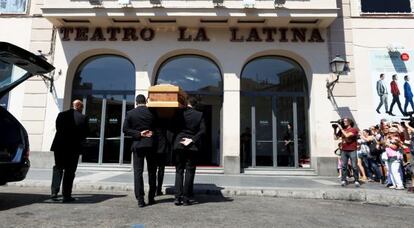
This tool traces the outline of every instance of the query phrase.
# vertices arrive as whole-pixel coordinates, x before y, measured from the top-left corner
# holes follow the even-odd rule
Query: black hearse
[[[30,166],[29,155],[29,146],[28,135],[26,131],[16,118],[4,108],[0,106],[0,185],[6,184],[7,182],[20,181],[25,178]],[[12,44],[5,42],[0,42],[0,99],[6,95],[15,87],[34,75],[41,75],[46,74],[54,70],[54,67],[46,61],[44,57],[36,55]]]

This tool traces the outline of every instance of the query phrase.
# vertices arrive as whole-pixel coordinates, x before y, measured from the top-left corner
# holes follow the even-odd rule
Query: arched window
[[[223,88],[222,77],[220,69],[211,59],[197,55],[180,55],[170,58],[162,63],[157,74],[155,84],[170,84],[178,86],[192,96],[196,97],[199,102],[196,108],[203,113],[206,126],[206,133],[203,140],[203,150],[198,158],[198,165],[220,165],[221,161],[220,134],[220,125],[222,102]]]
[[[89,118],[89,133],[82,158],[82,162],[97,163],[130,163],[131,159],[130,152],[131,139],[124,137],[122,130],[122,125],[126,111],[134,108],[135,86],[135,67],[129,60],[123,57],[115,55],[99,55],[87,59],[78,67],[73,81],[72,94],[72,100],[77,99],[83,100],[84,104],[84,112]]]
[[[288,58],[279,56],[264,56],[253,59],[245,65],[241,74],[241,95],[240,106],[241,112],[240,116],[241,142],[241,149],[240,154],[242,167],[246,168],[259,166],[282,167],[310,167],[307,143],[307,82],[305,73],[301,66],[296,62]]]
[[[73,93],[91,93],[96,90],[98,94],[101,91],[109,92],[110,91],[135,91],[135,84],[130,82],[135,82],[135,69],[133,64],[127,59],[123,57],[112,55],[98,55],[90,58],[83,62],[79,67],[73,82]]]
[[[306,78],[303,70],[300,65],[288,58],[276,56],[266,56],[257,58],[247,63],[242,71],[241,80],[241,90],[244,91],[267,92],[301,92],[305,91],[306,85]]]
[[[157,77],[156,84],[171,84],[180,86],[185,91],[192,93],[196,92],[199,93],[222,93],[222,78],[220,70],[214,62],[208,58],[202,56],[192,55],[181,55],[169,59],[162,64],[158,72]]]

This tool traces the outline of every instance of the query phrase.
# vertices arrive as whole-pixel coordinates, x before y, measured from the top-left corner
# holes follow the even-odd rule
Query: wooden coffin
[[[180,87],[172,85],[166,84],[161,84],[163,85],[158,85],[152,86],[149,88],[148,97],[147,107],[152,108],[181,108],[186,107],[186,98],[187,96],[185,92],[180,89]]]

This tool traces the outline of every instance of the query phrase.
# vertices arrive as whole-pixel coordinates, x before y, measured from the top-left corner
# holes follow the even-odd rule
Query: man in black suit
[[[156,191],[157,196],[163,195],[162,188],[165,170],[165,166],[167,165],[170,160],[171,150],[171,143],[172,139],[170,131],[168,127],[170,120],[167,119],[157,118],[156,123],[155,135],[157,148],[156,153],[156,174],[157,178]]]
[[[190,198],[192,195],[192,191],[196,169],[195,162],[198,153],[201,149],[201,145],[202,137],[205,132],[205,126],[203,116],[201,112],[195,110],[194,108],[197,102],[195,98],[188,98],[188,106],[178,117],[177,123],[179,124],[179,129],[174,144],[174,148],[176,159],[176,171],[175,186],[176,192],[174,204],[177,205],[191,205]],[[185,181],[184,178],[184,169],[185,171]]]
[[[86,116],[82,114],[83,104],[80,100],[75,100],[72,104],[73,108],[59,113],[56,122],[56,133],[52,144],[51,151],[54,151],[55,165],[53,168],[53,173],[51,189],[51,197],[53,200],[57,200],[63,176],[62,188],[63,202],[70,202],[76,200],[71,196],[72,192],[72,188],[78,163],[79,155],[82,149],[82,145],[88,133],[88,124]]]
[[[146,98],[142,95],[137,95],[136,100],[137,107],[134,109],[127,112],[123,128],[124,133],[132,137],[133,141],[131,148],[133,155],[134,181],[134,186],[135,196],[138,202],[138,207],[143,207],[146,205],[144,201],[144,185],[143,180],[144,160],[146,157],[148,172],[149,189],[148,198],[148,204],[155,204],[154,196],[155,197],[156,180],[155,171],[156,171],[155,156],[156,149],[154,143],[153,131],[155,119],[153,114],[146,106]]]

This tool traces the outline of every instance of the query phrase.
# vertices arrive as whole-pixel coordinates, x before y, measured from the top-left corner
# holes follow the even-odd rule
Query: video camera
[[[344,127],[344,123],[343,119],[341,119],[334,121],[330,121],[330,123],[331,123],[333,128],[336,129],[337,127],[336,123],[337,124],[339,124],[343,129]]]
[[[409,126],[414,128],[414,111],[410,112],[408,112],[405,114],[410,116],[406,118],[401,118],[402,121],[409,121]],[[401,126],[402,124],[404,127],[405,123],[406,122],[401,122]]]

